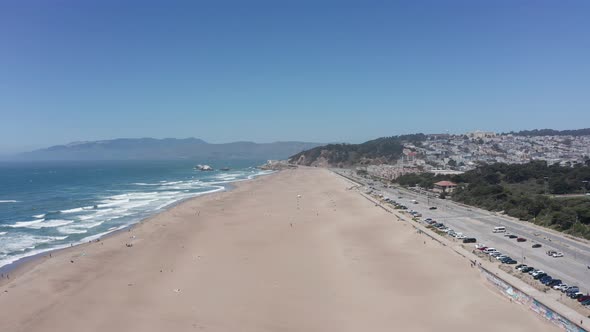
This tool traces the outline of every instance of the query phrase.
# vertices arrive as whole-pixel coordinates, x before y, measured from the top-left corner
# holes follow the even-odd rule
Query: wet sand
[[[9,283],[4,280],[0,288],[0,331],[366,331],[557,331],[556,327],[488,289],[476,270],[465,260],[442,249],[440,245],[421,236],[407,223],[402,222],[359,195],[346,180],[324,169],[302,168],[285,171],[239,184],[235,190],[192,199],[139,224],[128,232],[123,232],[94,243],[53,253],[51,258],[42,257],[14,272]]]

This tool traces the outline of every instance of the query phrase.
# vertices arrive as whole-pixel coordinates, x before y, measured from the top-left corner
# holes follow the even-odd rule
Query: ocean
[[[184,199],[224,190],[233,182],[254,178],[270,172],[256,169],[254,165],[261,165],[263,161],[222,161],[207,163],[215,168],[230,167],[229,171],[216,170],[209,172],[195,170],[196,161],[127,161],[73,162],[58,162],[0,163],[0,268],[20,259],[47,251],[93,240],[112,232],[119,230],[157,213]]]

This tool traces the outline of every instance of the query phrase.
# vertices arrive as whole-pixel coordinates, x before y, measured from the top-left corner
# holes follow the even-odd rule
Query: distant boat
[[[197,169],[201,171],[212,171],[214,170],[211,166],[207,165],[198,165],[194,167],[196,168],[194,169]]]
[[[223,167],[225,168],[222,168],[219,170],[224,171],[228,171],[231,169],[227,167]]]

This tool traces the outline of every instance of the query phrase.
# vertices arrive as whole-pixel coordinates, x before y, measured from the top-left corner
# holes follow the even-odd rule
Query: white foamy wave
[[[20,252],[25,251],[28,249],[34,248],[39,245],[57,241],[63,240],[67,238],[67,236],[44,236],[32,235],[24,233],[16,233],[6,237],[2,239],[4,240],[0,243],[0,253],[7,254],[15,252]]]
[[[34,250],[21,254],[8,256],[7,254],[0,255],[0,267],[13,263],[21,259],[32,256],[40,254],[44,252],[51,251],[59,249],[62,249],[70,246],[70,244],[63,244],[61,245],[53,246],[50,248],[40,249]],[[1,250],[0,248],[0,252],[1,254]]]
[[[6,232],[0,232],[0,235],[4,235],[8,233]]]
[[[87,210],[93,209],[95,207],[91,206],[87,206],[85,207],[81,207],[65,210],[63,210],[59,211],[63,214],[74,213],[81,212]]]
[[[143,183],[139,182],[141,183],[133,183],[133,185],[144,186],[158,186],[162,184],[160,183]]]
[[[87,229],[71,228],[61,227],[57,229],[59,230],[58,231],[63,234],[83,234],[88,232],[88,230]]]
[[[108,234],[121,229],[128,227],[128,225],[121,225],[121,226],[109,228],[106,232],[104,232],[86,237],[81,240],[80,239],[80,243],[92,241],[100,238]]]
[[[106,200],[105,203],[101,204],[98,205],[99,208],[110,207],[114,207],[120,205],[121,205],[122,202],[129,202],[129,199],[125,199],[123,200],[119,200],[114,202],[106,203]]]
[[[43,222],[46,219],[38,219],[40,220],[25,221],[15,222],[17,223],[10,225],[6,225],[9,227],[15,228],[24,227],[28,227],[28,226]]]
[[[39,214],[37,215],[32,216],[35,218],[45,218],[46,214]]]
[[[74,223],[74,221],[72,220],[63,220],[57,219],[55,220],[51,220],[39,223],[31,224],[30,224],[26,226],[22,226],[24,227],[32,229],[51,228],[67,225]]]
[[[16,203],[20,201],[14,200],[0,200],[0,203]]]

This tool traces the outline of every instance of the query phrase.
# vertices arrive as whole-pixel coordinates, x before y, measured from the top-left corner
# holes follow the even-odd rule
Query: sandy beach
[[[281,172],[239,184],[234,190],[191,199],[132,228],[103,240],[57,252],[25,265],[12,273],[10,280],[2,279],[0,286],[0,331],[143,331],[468,331],[558,331],[556,327],[534,315],[521,305],[511,303],[485,286],[479,274],[465,259],[441,249],[440,245],[421,236],[408,224],[397,219],[361,196],[348,181],[324,169],[301,168]]]

